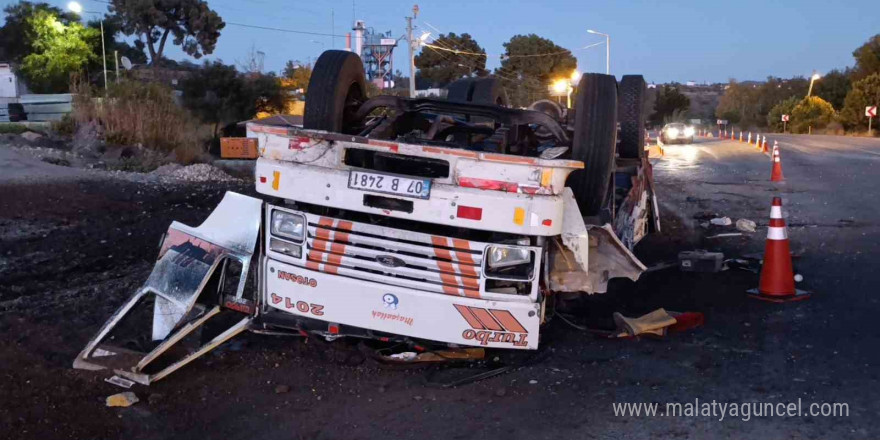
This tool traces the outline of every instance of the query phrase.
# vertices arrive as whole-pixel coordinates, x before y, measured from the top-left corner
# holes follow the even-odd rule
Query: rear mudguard
[[[646,268],[630,250],[618,238],[609,224],[600,226],[585,224],[571,190],[567,187],[562,194],[564,201],[563,231],[559,239],[554,239],[550,249],[550,269],[549,278],[550,289],[555,292],[606,293],[608,281],[613,278],[625,277],[635,281]]]

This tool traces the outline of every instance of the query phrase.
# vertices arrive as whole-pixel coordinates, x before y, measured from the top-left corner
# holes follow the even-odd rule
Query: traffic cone
[[[734,139],[734,132],[732,129],[730,132],[730,140],[733,141]]]
[[[774,141],[774,144],[770,152],[771,163],[772,162],[773,162],[776,152],[778,149],[778,141]]]
[[[782,217],[782,205],[781,198],[774,197],[772,203],[764,256],[758,289],[750,289],[747,293],[754,298],[777,303],[801,300],[808,298],[810,293],[795,288],[790,247],[785,221]]]
[[[781,165],[780,153],[778,147],[775,147],[773,154],[773,162],[771,176],[771,182],[780,182],[784,181],[784,178]]]
[[[754,144],[757,149],[760,149],[760,143],[761,136],[760,134],[756,134],[755,143],[756,144]]]
[[[739,141],[742,142],[743,142],[743,133],[744,132],[740,131],[739,136]]]
[[[749,146],[751,143],[751,132],[748,132],[747,143]]]
[[[767,140],[765,135],[763,138],[762,151],[762,153],[767,153],[768,151]]]

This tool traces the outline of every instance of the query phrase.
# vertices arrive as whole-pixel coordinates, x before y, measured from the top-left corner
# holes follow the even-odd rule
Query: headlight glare
[[[695,131],[693,127],[687,127],[684,132],[685,136],[689,137],[694,135]]]
[[[673,138],[678,136],[679,132],[680,131],[676,128],[671,128],[667,130],[667,132],[668,136]]]

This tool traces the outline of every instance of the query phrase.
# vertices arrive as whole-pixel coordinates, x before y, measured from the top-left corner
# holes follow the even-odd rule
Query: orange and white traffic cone
[[[761,140],[761,136],[760,134],[756,134],[755,142],[754,147],[755,145],[756,149],[760,149]]]
[[[811,295],[807,292],[796,289],[795,284],[790,247],[785,221],[782,217],[782,202],[780,197],[774,197],[772,202],[769,226],[765,246],[764,258],[760,276],[759,287],[748,291],[749,296],[762,300],[779,303],[806,299]]]
[[[751,132],[748,132],[747,143],[749,146],[751,143]]]
[[[762,146],[762,153],[767,153],[768,151],[767,141],[766,136],[763,137]]]
[[[743,133],[744,132],[740,131],[739,136],[739,141],[742,142],[743,142]]]
[[[731,128],[730,135],[730,140],[733,141],[734,139],[734,132]]]
[[[780,182],[784,181],[784,179],[781,164],[780,152],[778,148],[774,148],[773,157],[773,162],[771,176],[771,182]]]

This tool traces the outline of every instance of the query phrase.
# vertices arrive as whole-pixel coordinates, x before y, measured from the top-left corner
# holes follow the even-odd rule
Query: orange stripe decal
[[[504,326],[506,330],[510,332],[521,333],[527,333],[527,331],[511,313],[506,310],[502,310],[492,309],[489,311],[495,319]]]
[[[466,251],[470,249],[470,242],[466,240],[452,238],[453,246],[456,250],[456,256],[458,260],[464,263],[470,264],[474,264],[473,255]]]
[[[486,309],[471,307],[470,310],[474,315],[482,324],[486,329],[494,331],[500,331],[505,330],[492,316]]]
[[[474,298],[481,298],[479,290],[471,290],[465,289],[464,291],[464,295],[465,297]]]
[[[485,329],[476,317],[471,313],[470,308],[462,305],[454,304],[454,306],[470,326],[475,329],[481,330]]]

